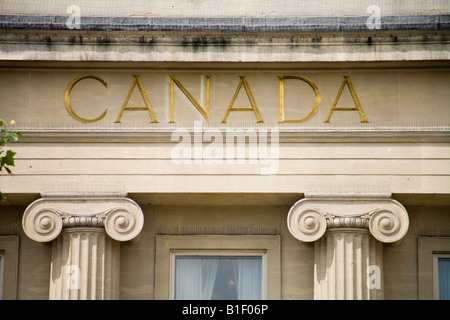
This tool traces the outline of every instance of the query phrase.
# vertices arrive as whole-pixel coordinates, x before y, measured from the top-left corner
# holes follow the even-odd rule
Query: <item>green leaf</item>
[[[18,137],[22,136],[20,132],[13,130],[0,129],[0,147],[4,147],[10,140],[17,141]],[[7,166],[15,166],[14,157],[16,153],[10,150],[7,150],[5,155],[0,158],[0,172],[4,168],[9,173],[13,172]],[[5,201],[6,198],[0,190],[0,201]],[[4,125],[5,122],[0,118],[0,127]],[[0,155],[4,154],[4,150],[0,149]]]
[[[4,164],[7,166],[15,166],[14,159],[14,157],[16,154],[17,153],[10,150],[8,150],[6,154],[7,155],[3,157],[4,161]]]

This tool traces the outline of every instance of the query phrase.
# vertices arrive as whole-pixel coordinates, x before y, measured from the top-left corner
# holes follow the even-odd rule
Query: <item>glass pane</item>
[[[439,290],[439,299],[442,300],[450,300],[450,258],[438,258],[438,268]]]
[[[175,262],[175,299],[182,300],[190,299],[195,300],[256,300],[262,298],[262,256],[247,256],[243,257],[229,256],[177,256]]]

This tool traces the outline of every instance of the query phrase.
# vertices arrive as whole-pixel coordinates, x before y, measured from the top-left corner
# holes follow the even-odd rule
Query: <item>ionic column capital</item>
[[[409,219],[406,209],[398,202],[390,198],[375,195],[363,196],[335,195],[321,196],[312,195],[300,200],[293,205],[289,212],[287,221],[289,230],[293,236],[299,240],[306,242],[311,242],[319,239],[323,236],[327,229],[342,228],[369,229],[372,235],[381,242],[390,243],[400,240],[407,232],[409,225]]]
[[[107,234],[113,239],[119,241],[128,241],[134,239],[142,230],[144,219],[142,210],[133,200],[123,197],[44,197],[37,200],[28,206],[23,215],[22,224],[24,230],[28,237],[37,242],[46,242],[54,240],[61,232],[65,228],[74,228],[78,227],[91,228],[104,228]]]

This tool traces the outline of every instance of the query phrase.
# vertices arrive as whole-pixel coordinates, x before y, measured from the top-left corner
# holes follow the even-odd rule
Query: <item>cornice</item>
[[[368,16],[356,17],[239,17],[231,18],[175,17],[80,17],[79,29],[70,29],[65,25],[69,16],[38,16],[0,15],[0,42],[3,48],[0,52],[0,60],[9,61],[121,62],[147,63],[152,62],[226,62],[245,63],[266,62],[352,62],[401,61],[436,61],[449,60],[448,39],[450,27],[450,15],[383,16],[379,29],[370,29],[367,24]]]
[[[148,31],[171,32],[243,32],[247,33],[252,32],[260,33],[265,32],[322,32],[363,31],[368,30],[367,23],[368,16],[304,17],[102,17],[80,16],[80,30],[93,31]],[[380,30],[390,31],[401,30],[450,30],[450,15],[444,14],[442,15],[419,15],[397,16],[383,16],[380,25]],[[68,16],[54,16],[0,15],[0,29],[45,30],[68,30],[67,24]]]

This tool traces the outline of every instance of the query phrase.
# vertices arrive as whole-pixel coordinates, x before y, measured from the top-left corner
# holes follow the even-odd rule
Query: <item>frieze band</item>
[[[318,88],[312,80],[303,76],[280,76],[278,78],[278,103],[279,123],[300,123],[308,121],[317,113],[321,100],[321,96]],[[305,82],[312,88],[315,99],[311,112],[306,117],[299,119],[285,119],[285,80],[295,80]],[[159,123],[159,122],[141,78],[140,75],[133,75],[133,79],[132,83],[122,107],[114,123],[120,123],[123,115],[125,111],[147,111],[150,117],[151,123]],[[256,123],[264,123],[263,117],[258,107],[250,85],[246,76],[239,76],[239,81],[233,96],[221,122],[226,123],[230,112],[252,111],[255,116]],[[341,86],[332,105],[325,123],[329,123],[333,113],[336,111],[358,111],[361,123],[369,123],[350,77],[344,74]],[[210,104],[211,86],[210,84],[211,76],[205,75],[206,104],[203,108],[198,102],[174,75],[170,75],[170,123],[175,123],[174,109],[174,96],[175,86],[179,88],[189,101],[206,121],[210,122]],[[71,98],[71,92],[75,85],[81,81],[87,79],[92,79],[98,81],[107,89],[108,85],[107,81],[98,76],[91,74],[84,74],[72,80],[67,87],[64,93],[64,100],[66,109],[73,118],[81,122],[90,123],[98,121],[105,117],[108,111],[108,107],[106,107],[103,113],[94,118],[90,119],[85,118],[76,113],[72,105]],[[338,107],[336,106],[346,85],[351,95],[354,103],[354,107]],[[128,106],[129,101],[132,94],[137,86],[146,107]],[[235,107],[235,101],[243,87],[250,103],[251,107]]]

